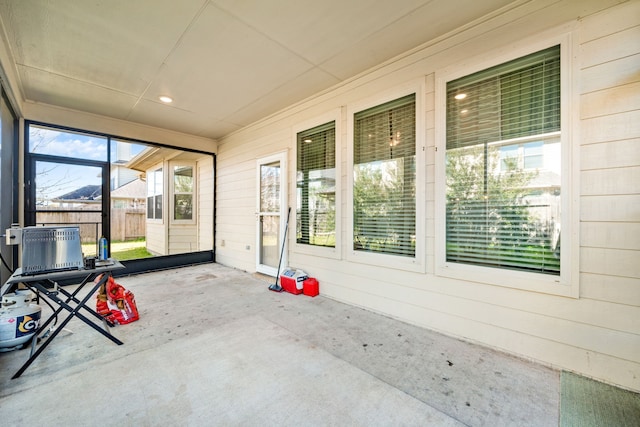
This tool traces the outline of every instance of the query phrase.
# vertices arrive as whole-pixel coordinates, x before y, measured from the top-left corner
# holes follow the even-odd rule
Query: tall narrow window
[[[560,47],[556,46],[447,83],[446,192],[446,261],[492,267],[537,272],[553,275],[560,275],[560,130]]]
[[[193,218],[194,182],[194,170],[193,166],[181,166],[173,166],[173,176],[174,216],[174,220],[186,220],[191,221]]]
[[[410,257],[415,257],[416,247],[416,103],[415,93],[378,106],[356,113],[354,118],[353,187],[353,250],[364,251]]]
[[[296,239],[297,243],[319,246],[336,247],[336,156],[335,149],[336,131],[335,120],[297,134],[297,184]]]
[[[162,219],[162,209],[163,201],[162,203],[163,185],[163,168],[147,171],[147,219]]]

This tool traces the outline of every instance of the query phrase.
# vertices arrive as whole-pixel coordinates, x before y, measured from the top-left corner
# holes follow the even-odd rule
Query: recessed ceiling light
[[[173,99],[172,98],[168,96],[162,95],[163,96],[159,96],[159,100],[164,103],[172,103],[173,101]]]
[[[467,97],[467,94],[463,93],[456,94],[454,98],[458,100],[461,100]]]

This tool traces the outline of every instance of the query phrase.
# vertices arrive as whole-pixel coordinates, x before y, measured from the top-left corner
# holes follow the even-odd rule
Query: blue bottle
[[[98,256],[99,260],[106,260],[108,259],[107,248],[108,244],[107,240],[103,235],[99,240],[99,251]]]

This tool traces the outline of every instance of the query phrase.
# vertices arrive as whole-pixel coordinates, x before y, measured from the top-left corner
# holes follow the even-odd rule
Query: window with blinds
[[[354,114],[353,191],[353,248],[357,251],[364,251],[411,257],[415,257],[416,238],[416,104],[415,93],[378,106]]]
[[[336,199],[336,165],[335,144],[336,139],[335,120],[297,134],[297,174],[296,181],[297,185],[296,238],[297,243],[319,246],[335,247],[336,241],[336,211],[335,207]]]
[[[556,46],[527,56],[447,83],[446,194],[446,261],[560,275],[560,154],[560,47]]]

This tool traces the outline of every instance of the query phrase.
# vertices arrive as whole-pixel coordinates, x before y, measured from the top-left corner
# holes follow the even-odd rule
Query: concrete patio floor
[[[264,278],[216,264],[209,264],[120,278],[116,280],[135,294],[141,318],[137,322],[112,328],[112,333],[125,343],[119,347],[75,318],[19,379],[9,379],[28,357],[28,349],[0,353],[0,424],[6,426],[46,425],[51,426],[170,426],[256,425],[443,426],[556,426],[559,419],[560,375],[558,371],[323,297],[270,292]]]

